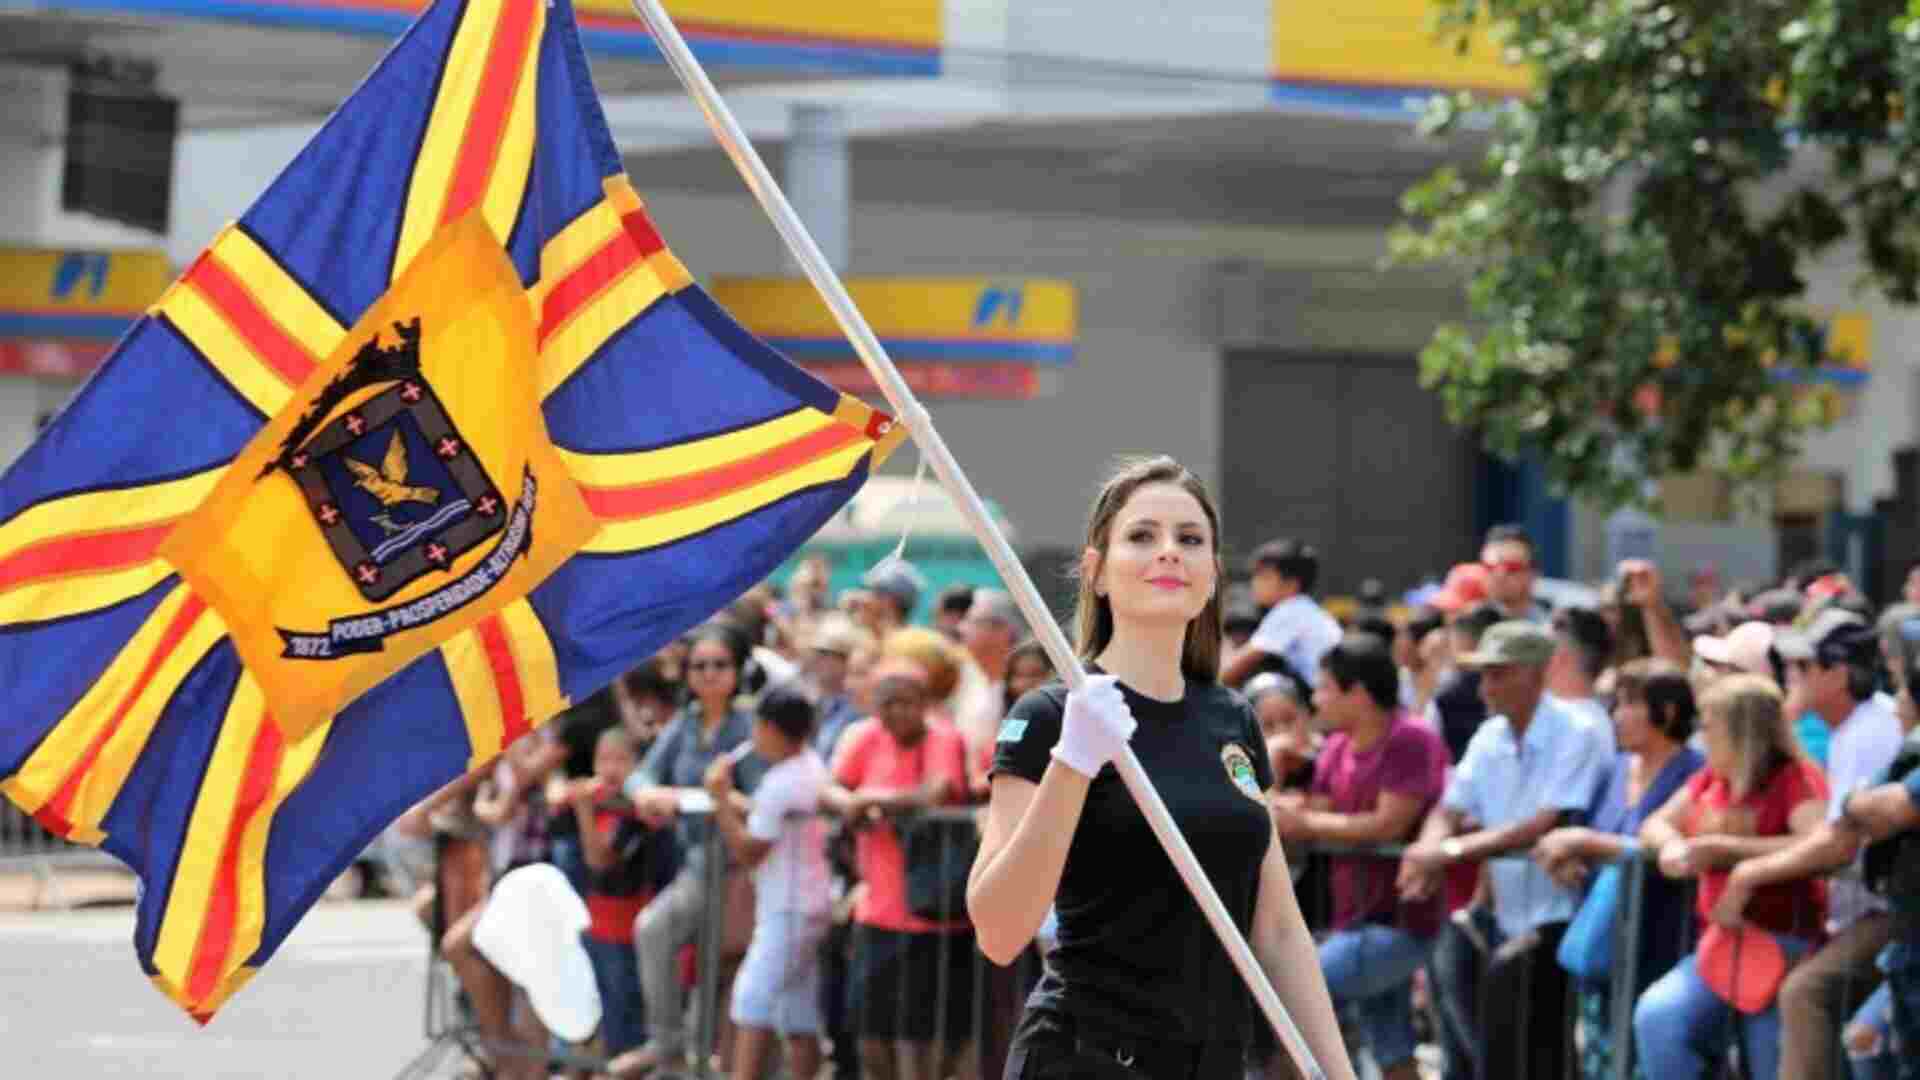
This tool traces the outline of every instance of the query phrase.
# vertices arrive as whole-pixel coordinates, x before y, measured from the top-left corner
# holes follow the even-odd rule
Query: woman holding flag
[[[1150,1076],[1159,1080],[1240,1075],[1251,1033],[1248,991],[1171,863],[1157,856],[1157,839],[1109,762],[1130,744],[1322,1066],[1336,1079],[1354,1075],[1264,797],[1273,780],[1258,725],[1246,701],[1217,682],[1222,633],[1217,513],[1199,479],[1168,457],[1129,463],[1108,481],[1093,504],[1080,571],[1076,646],[1091,675],[1080,692],[1052,683],[1025,695],[1008,715],[996,742],[990,802],[967,897],[980,948],[997,963],[1007,964],[1031,942],[1051,903],[1058,911],[1059,939],[1014,1037],[1004,1076],[1009,1080]]]

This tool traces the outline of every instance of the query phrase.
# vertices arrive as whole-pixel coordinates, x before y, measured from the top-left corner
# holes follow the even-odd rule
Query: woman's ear
[[[1100,553],[1096,548],[1088,547],[1083,550],[1080,565],[1081,580],[1085,580],[1096,596],[1105,596],[1105,588],[1099,579],[1101,564]]]

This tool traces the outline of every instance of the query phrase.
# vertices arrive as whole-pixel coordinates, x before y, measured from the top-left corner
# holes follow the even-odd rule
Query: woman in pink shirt
[[[970,1039],[973,998],[973,935],[964,910],[945,922],[930,920],[908,910],[905,849],[891,815],[964,802],[967,791],[965,742],[950,724],[929,721],[928,674],[923,667],[903,657],[891,657],[874,670],[873,717],[854,724],[841,739],[832,769],[834,785],[823,795],[822,805],[856,824],[855,861],[862,882],[854,911],[854,949],[847,1007],[859,1040],[863,1075],[880,1080],[928,1078],[952,1073],[955,1053]],[[964,864],[971,853],[957,850],[952,857]]]

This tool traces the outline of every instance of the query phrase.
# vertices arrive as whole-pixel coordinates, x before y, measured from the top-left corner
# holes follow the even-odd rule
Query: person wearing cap
[[[1863,838],[1841,820],[1845,797],[1883,773],[1899,750],[1903,734],[1898,717],[1874,693],[1879,638],[1869,626],[1846,612],[1823,611],[1806,630],[1782,633],[1775,644],[1788,666],[1789,700],[1816,713],[1832,730],[1827,777],[1831,792],[1825,823],[1790,846],[1735,866],[1712,914],[1723,925],[1738,926],[1753,894],[1769,886],[1831,874],[1855,863]],[[1841,1023],[1871,994],[1880,979],[1874,960],[1891,938],[1892,926],[1885,902],[1848,875],[1828,881],[1827,942],[1793,970],[1781,988],[1781,1068],[1786,1076],[1819,1080],[1832,1076]],[[1813,936],[1819,928],[1806,927],[1802,933]]]
[[[1480,563],[1461,563],[1449,569],[1441,589],[1427,602],[1450,618],[1455,617],[1486,601],[1488,597],[1488,569]]]
[[[1743,673],[1772,678],[1778,683],[1784,673],[1774,662],[1772,651],[1776,630],[1772,623],[1761,620],[1751,620],[1739,624],[1724,636],[1701,635],[1693,639],[1693,656],[1704,670],[1699,689],[1703,690],[1719,679],[1728,675]]]
[[[812,744],[823,760],[830,760],[835,744],[847,726],[861,718],[861,712],[848,688],[851,661],[856,651],[873,645],[871,637],[848,617],[836,612],[821,617],[809,629],[801,665],[803,676],[816,695],[817,722]]]
[[[1405,851],[1397,883],[1402,897],[1412,903],[1432,896],[1448,866],[1526,850],[1555,827],[1580,820],[1611,763],[1611,743],[1566,710],[1546,700],[1545,670],[1558,645],[1549,629],[1530,620],[1506,620],[1491,627],[1460,663],[1481,673],[1480,692],[1493,716],[1474,734],[1438,806],[1427,818],[1418,841]],[[1568,1052],[1567,977],[1553,956],[1577,905],[1578,893],[1559,884],[1530,860],[1496,859],[1487,866],[1493,892],[1493,913],[1500,939],[1481,985],[1483,1075],[1540,1077],[1557,1076]],[[1493,1017],[1525,1017],[1524,1023],[1493,1023]]]
[[[1739,673],[1715,684],[1699,702],[1707,765],[1641,826],[1640,845],[1658,854],[1658,870],[1672,880],[1697,879],[1695,912],[1706,926],[1739,867],[1814,834],[1824,815],[1829,790],[1823,774],[1803,753],[1788,724],[1780,690],[1765,677]],[[1780,1008],[1771,1000],[1782,968],[1760,960],[1800,957],[1818,935],[1825,908],[1823,882],[1805,876],[1756,888],[1743,904],[1748,931],[1765,939],[1741,944],[1756,960],[1744,968],[1724,963],[1727,942],[1737,940],[1725,932],[1704,934],[1698,947],[1642,994],[1634,1010],[1634,1039],[1646,1075],[1664,1080],[1698,1080],[1722,1056],[1735,1031],[1736,1001],[1750,1006],[1737,1025],[1750,1080],[1799,1080],[1799,1074],[1781,1071]]]
[[[1284,660],[1294,675],[1307,679],[1317,670],[1321,656],[1342,637],[1341,625],[1315,601],[1313,594],[1319,571],[1318,552],[1312,547],[1287,538],[1266,543],[1255,550],[1249,562],[1255,602],[1268,610],[1247,645],[1225,658],[1219,678],[1227,686],[1238,687],[1263,668],[1269,656]]]
[[[927,585],[926,579],[911,562],[899,558],[888,558],[869,570],[861,581],[868,596],[866,611],[871,621],[867,628],[877,639],[883,640],[892,631],[908,625]]]

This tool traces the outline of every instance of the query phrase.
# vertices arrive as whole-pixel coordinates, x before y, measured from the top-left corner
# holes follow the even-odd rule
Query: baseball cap
[[[1743,672],[1762,675],[1772,675],[1772,670],[1768,654],[1775,641],[1775,628],[1768,622],[1755,620],[1742,623],[1724,636],[1701,636],[1694,639],[1693,650],[1696,655],[1709,662],[1733,667]]]
[[[1750,617],[1774,623],[1786,623],[1798,618],[1804,607],[1804,599],[1799,593],[1788,589],[1773,589],[1761,593],[1754,597],[1747,608]]]
[[[1488,595],[1488,573],[1485,567],[1477,563],[1456,564],[1448,573],[1441,591],[1427,601],[1430,605],[1450,614],[1464,610],[1486,599]]]
[[[1547,628],[1528,620],[1510,619],[1493,625],[1481,636],[1477,649],[1457,659],[1461,666],[1471,668],[1508,664],[1536,666],[1546,664],[1557,649],[1557,640]]]
[[[912,564],[903,559],[887,559],[872,568],[864,577],[862,583],[868,590],[886,595],[895,601],[903,612],[912,613],[927,585],[926,579]]]
[[[1784,978],[1787,966],[1784,951],[1772,935],[1750,924],[1731,929],[1715,922],[1709,926],[1699,941],[1696,962],[1702,978],[1714,994],[1743,1013],[1751,1015],[1765,1011],[1771,1004]]]
[[[1872,647],[1876,645],[1871,628],[1859,616],[1844,610],[1829,609],[1821,611],[1806,627],[1783,630],[1774,638],[1774,647],[1784,659],[1805,660],[1818,659],[1823,663],[1845,662],[1856,659],[1862,646]]]
[[[591,922],[585,904],[558,868],[543,863],[525,866],[504,875],[494,887],[471,933],[474,947],[511,982],[526,991],[534,1011],[549,1030],[567,1042],[582,1042],[591,1036],[601,1019],[602,1007],[592,965],[580,938]]]

